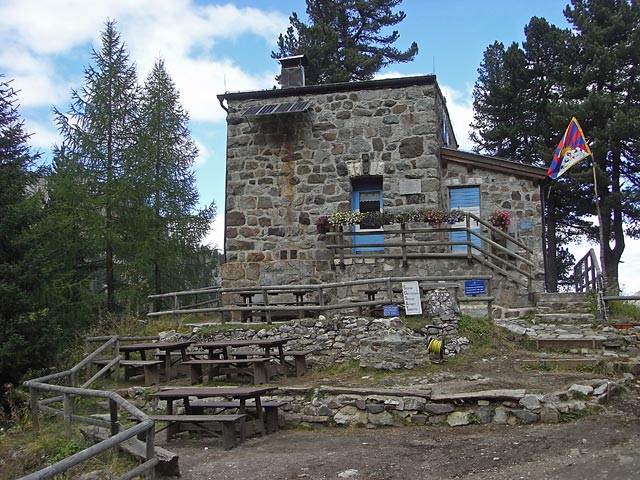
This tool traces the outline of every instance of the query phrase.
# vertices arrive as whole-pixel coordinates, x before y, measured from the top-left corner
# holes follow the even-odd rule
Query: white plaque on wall
[[[402,195],[406,195],[422,193],[421,186],[421,179],[401,179],[399,182],[399,193]]]

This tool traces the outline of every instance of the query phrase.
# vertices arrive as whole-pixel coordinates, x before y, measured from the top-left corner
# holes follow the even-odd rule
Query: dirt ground
[[[212,438],[185,438],[163,445],[180,456],[180,480],[247,479],[326,479],[345,478],[378,480],[443,478],[448,479],[560,479],[564,480],[640,478],[640,383],[637,378],[630,381],[626,391],[612,400],[601,414],[587,416],[572,422],[552,425],[537,424],[524,426],[474,425],[461,427],[345,428],[320,427],[313,430],[283,430],[265,437],[252,438],[233,450],[225,451]],[[496,388],[524,388],[529,392],[551,392],[568,386],[582,379],[603,378],[598,374],[582,372],[523,371],[519,366],[522,359],[533,358],[533,353],[510,351],[501,356],[477,359],[464,365],[443,366],[440,375],[451,379],[437,384],[438,389],[453,391]],[[379,386],[415,381],[415,374],[371,379]],[[332,385],[366,384],[367,378],[331,376]],[[314,374],[304,379],[310,384],[326,384],[327,378]],[[286,383],[299,385],[298,379],[287,379]]]

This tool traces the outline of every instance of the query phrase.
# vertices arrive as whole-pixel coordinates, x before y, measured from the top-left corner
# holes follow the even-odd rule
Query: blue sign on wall
[[[465,282],[465,295],[469,296],[478,295],[484,295],[486,291],[485,288],[485,280],[469,280]]]
[[[390,316],[399,316],[399,307],[397,306],[383,306],[383,314],[385,317]]]
[[[519,223],[520,231],[531,231],[533,228],[533,223],[529,221],[523,221]]]

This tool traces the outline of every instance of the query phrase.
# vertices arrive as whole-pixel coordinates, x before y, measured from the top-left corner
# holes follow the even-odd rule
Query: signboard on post
[[[386,317],[390,317],[399,316],[399,307],[397,306],[383,306],[383,315]]]
[[[405,307],[405,311],[406,315],[422,315],[422,309],[420,291],[419,285],[417,281],[412,281],[410,282],[402,282],[402,288]]]
[[[469,280],[465,282],[465,295],[470,296],[480,295],[484,295],[486,291],[485,288],[485,280]]]

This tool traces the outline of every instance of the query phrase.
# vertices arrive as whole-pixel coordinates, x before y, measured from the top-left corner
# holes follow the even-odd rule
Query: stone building
[[[282,78],[296,82],[271,90],[219,94],[220,105],[227,111],[227,140],[225,230],[225,263],[222,269],[222,286],[230,287],[346,281],[355,279],[406,276],[457,276],[490,275],[492,292],[501,304],[522,304],[528,302],[526,293],[542,289],[544,273],[542,239],[542,203],[541,186],[547,174],[544,169],[497,158],[458,151],[444,98],[434,75],[346,83],[305,86],[301,75],[290,75],[295,69],[284,68]],[[497,209],[507,210],[512,218],[508,234],[520,244],[507,242],[508,249],[515,251],[527,245],[529,283],[513,281],[519,274],[518,263],[499,267],[480,250],[469,256],[465,246],[446,245],[451,241],[467,241],[467,233],[427,232],[415,233],[414,240],[425,243],[404,259],[397,244],[399,225],[384,226],[387,235],[370,228],[367,236],[347,235],[340,253],[334,236],[318,234],[315,223],[321,216],[350,210],[396,212],[422,208],[462,209],[484,220]],[[476,222],[471,228],[485,239],[471,239],[489,253],[491,230]],[[343,298],[355,294],[349,289],[336,293]]]

